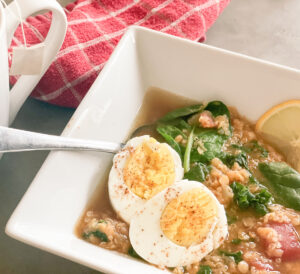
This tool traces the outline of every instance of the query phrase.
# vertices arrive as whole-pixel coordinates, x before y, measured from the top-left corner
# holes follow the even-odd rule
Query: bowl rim
[[[142,27],[136,26],[130,26],[121,39],[101,72],[80,104],[63,131],[62,135],[65,136],[71,135],[76,123],[75,121],[89,103],[95,92],[97,92],[96,86],[104,79],[115,61],[118,57],[123,46],[129,37],[138,35],[141,33],[149,33],[154,34],[158,37],[160,37],[174,41],[178,41],[187,45],[193,45],[198,47],[208,49],[212,51],[216,51],[223,54],[235,57],[238,57],[248,61],[262,64],[271,68],[295,74],[300,80],[300,70],[277,64],[257,58],[234,52],[224,49],[181,38]],[[32,187],[32,185],[30,185],[8,222],[5,229],[6,234],[11,237],[51,253],[90,267],[95,268],[95,265],[77,257],[73,254],[68,253],[55,247],[36,242],[36,240],[28,235],[25,235],[15,230],[14,225],[15,219],[14,217],[16,212],[22,207],[21,203],[24,197]],[[97,269],[108,272],[117,272],[117,266],[112,266],[105,262],[103,264],[97,266]],[[48,159],[58,152],[51,152],[47,157],[44,163],[38,173],[46,167]]]

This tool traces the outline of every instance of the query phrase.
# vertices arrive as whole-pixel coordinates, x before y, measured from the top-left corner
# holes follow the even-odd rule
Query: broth
[[[120,244],[103,242],[93,238],[94,239],[89,241],[102,247],[118,251],[127,254],[130,244],[128,234],[128,225],[118,218],[109,201],[106,178],[105,184],[100,184],[103,188],[97,190],[79,221],[75,231],[76,235],[80,238],[84,237],[88,225],[96,220],[98,223],[107,220],[112,223],[115,229],[114,235],[118,240]],[[250,256],[254,251],[265,256],[264,247],[258,237],[256,231],[259,224],[263,220],[253,217],[253,212],[249,211],[242,212],[235,205],[231,205],[225,209],[229,215],[238,217],[234,224],[229,225],[229,236],[221,246],[220,249],[235,252],[239,250]],[[156,120],[172,110],[197,103],[196,101],[158,89],[152,87],[145,95],[143,102],[134,122],[129,137],[140,126],[153,124]],[[254,138],[270,151],[268,158],[262,161],[284,161],[284,158],[255,134],[253,125],[249,123],[246,119],[241,117],[234,108],[229,108],[231,113],[231,119],[234,126],[234,133],[226,145],[225,150],[230,148],[230,145],[238,140],[245,138],[246,142]],[[217,249],[205,257],[201,264],[210,265],[215,273],[250,273],[250,268],[245,272],[241,272],[237,265],[233,262],[229,262],[220,255]],[[300,272],[300,261],[283,262],[279,259],[273,260],[266,259],[266,264],[272,264],[273,269],[284,274],[295,272],[296,273]],[[139,131],[133,135],[138,136],[148,134],[159,140],[163,141],[156,131],[154,127],[148,126]],[[252,153],[249,166],[255,176],[259,179],[259,172],[257,172],[257,164],[263,160],[258,156]],[[247,231],[247,235],[252,235],[250,240],[241,241],[239,245],[232,243],[243,231]],[[185,267],[186,271],[193,274],[197,273],[199,269],[199,263]],[[251,220],[254,224],[247,226],[245,224],[245,220]],[[221,262],[222,266],[217,267],[216,258]],[[299,234],[300,231],[300,225],[294,226]],[[219,200],[216,189],[211,189]],[[177,268],[173,271],[177,273],[182,273]],[[209,177],[204,183],[212,179]],[[243,127],[239,128],[242,123]]]

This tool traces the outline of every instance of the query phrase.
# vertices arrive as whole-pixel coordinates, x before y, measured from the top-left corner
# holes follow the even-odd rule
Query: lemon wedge
[[[285,156],[287,160],[294,168],[300,172],[300,100],[289,100],[273,107],[260,117],[256,124],[256,130],[268,143],[272,145],[280,152]]]

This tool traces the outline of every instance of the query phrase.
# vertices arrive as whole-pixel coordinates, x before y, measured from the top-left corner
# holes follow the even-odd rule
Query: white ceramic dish
[[[285,100],[295,98],[300,99],[300,72],[295,70],[219,49],[141,28],[134,27],[127,31],[102,72],[64,130],[63,135],[67,136],[106,140],[119,142],[124,140],[139,109],[145,92],[151,86],[157,87],[199,100],[219,99],[230,105],[236,106],[241,113],[254,121],[267,109],[273,105]],[[107,154],[72,152],[55,152],[50,154],[11,217],[6,228],[6,233],[10,236],[26,243],[101,271],[112,273],[151,273],[162,272],[156,268],[123,255],[97,247],[77,238],[74,234],[75,225],[111,163],[112,156]]]

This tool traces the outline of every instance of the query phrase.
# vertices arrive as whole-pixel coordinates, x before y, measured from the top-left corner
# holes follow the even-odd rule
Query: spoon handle
[[[23,151],[46,150],[84,150],[104,152],[111,153],[117,153],[123,146],[123,144],[116,143],[103,141],[98,141],[70,138],[63,137],[43,134],[27,131],[9,128],[0,126],[0,152],[18,152]]]

